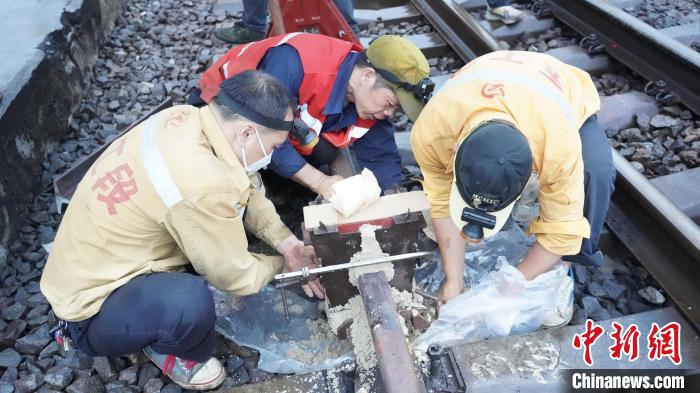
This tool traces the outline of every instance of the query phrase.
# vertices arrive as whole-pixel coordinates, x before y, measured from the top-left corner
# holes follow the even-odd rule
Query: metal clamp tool
[[[416,252],[410,253],[373,259],[369,260],[335,265],[311,269],[306,266],[302,267],[300,271],[278,274],[273,278],[278,281],[274,287],[281,289],[281,294],[285,315],[285,319],[289,321],[289,314],[285,287],[297,284],[305,284],[315,276],[330,272],[357,267],[389,262],[427,257],[433,255],[433,252]]]
[[[275,275],[274,279],[278,281],[275,285],[277,289],[295,284],[308,282],[312,276],[320,275],[331,272],[358,267],[388,262],[426,257],[434,255],[432,251],[417,252],[379,258],[363,261],[340,264],[311,269],[305,266],[301,270],[294,272],[283,273]]]

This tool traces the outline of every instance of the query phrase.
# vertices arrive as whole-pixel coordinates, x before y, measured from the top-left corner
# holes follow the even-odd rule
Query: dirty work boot
[[[230,27],[222,27],[214,29],[214,35],[221,40],[231,44],[238,44],[247,43],[264,39],[265,33],[257,32],[252,30],[243,23],[239,21]]]
[[[207,390],[216,388],[224,381],[226,374],[223,366],[217,359],[212,357],[207,362],[199,363],[179,358],[173,355],[164,355],[153,351],[150,347],[146,347],[143,352],[162,370],[163,374],[168,376],[171,380],[184,389],[197,390]]]
[[[503,6],[501,7],[493,8],[492,10],[489,6],[486,12],[485,17],[488,21],[499,21],[503,23],[508,25],[517,23],[525,16],[523,12],[511,6]]]
[[[568,273],[562,277],[556,292],[556,300],[555,309],[550,314],[546,316],[542,324],[543,327],[559,327],[568,324],[571,320],[573,315],[574,291],[573,271],[571,267],[567,271]]]

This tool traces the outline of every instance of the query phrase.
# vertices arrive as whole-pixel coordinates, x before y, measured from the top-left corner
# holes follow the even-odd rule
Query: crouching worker
[[[550,270],[562,261],[601,266],[603,259],[598,243],[614,185],[615,171],[608,139],[594,116],[600,106],[598,94],[588,74],[546,55],[528,52],[499,51],[475,59],[460,70],[428,103],[412,129],[411,143],[424,177],[424,190],[431,205],[431,213],[447,279],[440,292],[441,300],[448,301],[464,291],[464,240],[479,241],[498,232],[504,225],[533,172],[539,177],[539,216],[528,228],[537,241],[517,268],[528,281]],[[563,276],[558,290],[556,310],[544,320],[547,327],[569,323],[573,312],[573,282],[570,276]]]
[[[176,106],[154,115],[113,143],[92,166],[80,183],[60,226],[41,280],[41,289],[61,322],[58,334],[71,338],[74,347],[92,356],[115,356],[143,350],[174,382],[186,389],[201,390],[215,388],[225,379],[225,371],[220,362],[212,357],[215,343],[215,310],[208,284],[233,294],[242,295],[256,293],[279,272],[300,270],[303,266],[312,266],[313,249],[302,244],[279,219],[255,172],[268,162],[273,149],[286,141],[292,125],[293,101],[287,89],[271,76],[258,71],[246,71],[224,81],[215,99],[206,107]],[[278,250],[281,256],[265,256],[247,252],[246,229]],[[323,289],[316,281],[304,288],[308,295],[324,296]],[[184,272],[190,266],[198,275]]]
[[[190,96],[189,102],[193,104],[208,103],[215,94],[221,81],[245,70],[256,69],[271,74],[287,87],[294,97],[297,117],[289,140],[273,153],[270,168],[275,175],[267,178],[284,185],[280,179],[290,179],[327,198],[333,194],[333,185],[343,177],[327,175],[318,169],[336,159],[339,149],[351,146],[357,160],[358,169],[368,168],[375,174],[382,190],[388,190],[402,181],[400,156],[394,137],[394,126],[388,120],[400,106],[413,122],[432,92],[433,82],[428,78],[430,69],[427,60],[418,47],[404,38],[392,34],[377,37],[364,52],[360,46],[327,36],[305,33],[291,33],[235,47],[223,56],[204,73],[200,81],[201,91]]]

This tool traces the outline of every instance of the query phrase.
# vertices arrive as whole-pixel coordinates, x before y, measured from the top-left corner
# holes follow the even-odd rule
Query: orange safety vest
[[[302,63],[304,74],[297,96],[299,101],[296,116],[302,120],[330,143],[338,148],[346,147],[353,141],[364,136],[377,120],[363,120],[358,117],[355,124],[344,129],[321,133],[321,129],[326,117],[323,110],[330,96],[340,65],[350,52],[364,50],[359,45],[322,35],[306,33],[290,33],[235,47],[229,51],[207,70],[200,79],[201,98],[209,104],[218,93],[219,86],[224,80],[238,73],[256,68],[269,49],[284,44],[292,45],[299,54]],[[302,155],[310,155],[312,148],[305,149],[290,135],[291,142]]]

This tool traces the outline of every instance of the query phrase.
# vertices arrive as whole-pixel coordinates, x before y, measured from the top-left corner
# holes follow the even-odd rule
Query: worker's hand
[[[456,282],[449,281],[445,281],[439,290],[437,296],[437,302],[435,306],[436,310],[436,317],[439,317],[441,305],[446,303],[464,292],[464,284],[463,280],[460,280]]]
[[[464,284],[463,280],[456,280],[455,282],[447,281],[443,284],[438,293],[438,304],[443,304],[456,297],[464,292]]]
[[[343,180],[344,178],[338,175],[329,176],[325,176],[321,179],[317,188],[317,193],[323,196],[324,199],[329,200],[334,193],[332,186],[339,181]]]
[[[285,259],[284,272],[293,272],[301,270],[304,267],[311,269],[319,267],[315,260],[315,253],[313,247],[304,245],[303,243],[294,237],[290,237],[284,241],[278,246],[278,250]],[[309,298],[316,296],[321,299],[325,299],[325,290],[318,279],[310,280],[307,285],[303,285],[302,288]]]

